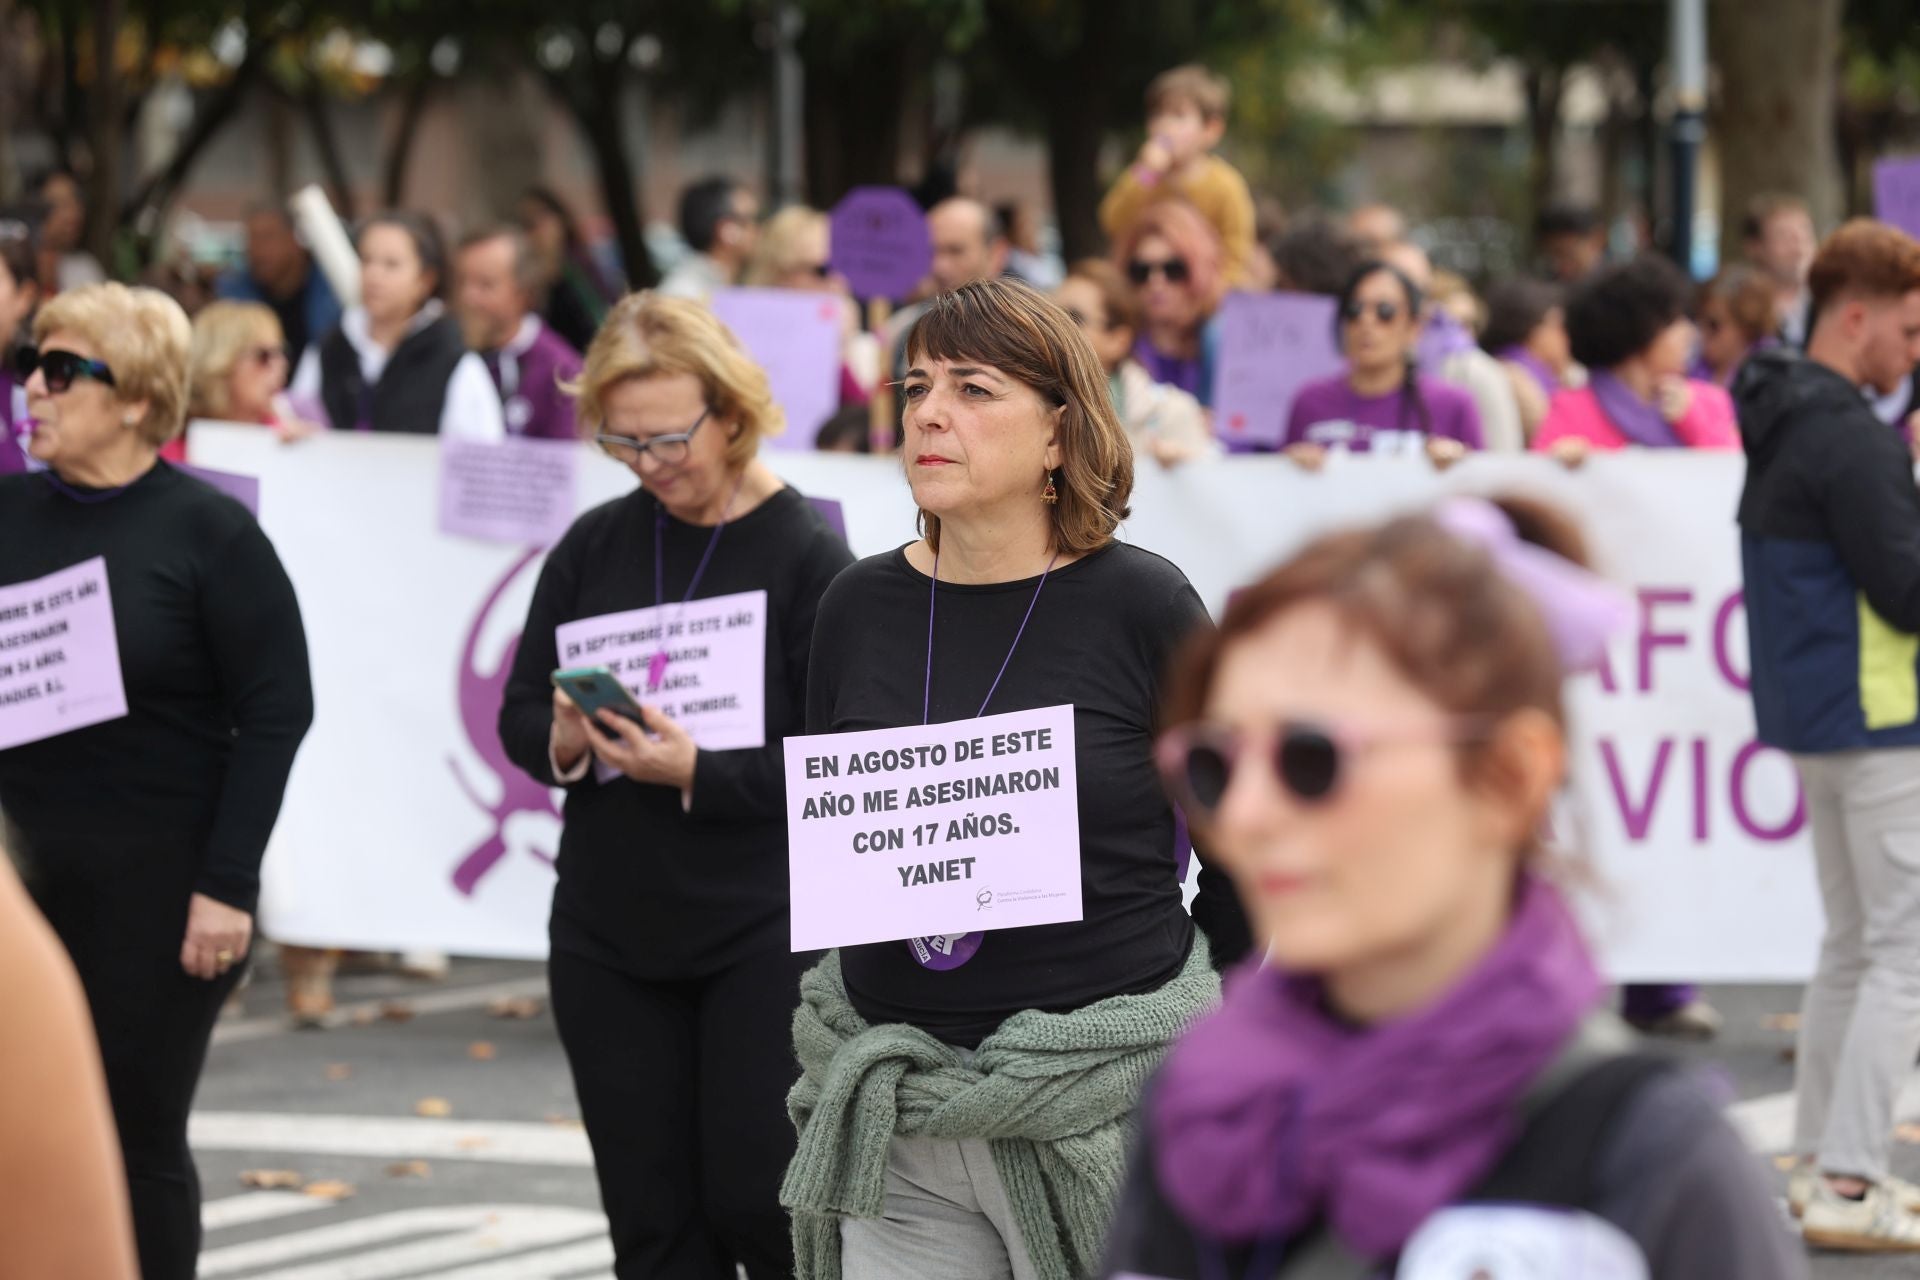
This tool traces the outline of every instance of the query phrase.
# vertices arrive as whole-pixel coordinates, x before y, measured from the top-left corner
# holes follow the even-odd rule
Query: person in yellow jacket
[[[1213,153],[1224,133],[1231,89],[1223,78],[1198,65],[1184,65],[1162,73],[1149,86],[1146,96],[1147,138],[1134,163],[1121,175],[1100,206],[1100,222],[1110,240],[1118,241],[1144,209],[1157,199],[1173,196],[1190,202],[1218,231],[1225,250],[1227,283],[1230,288],[1244,282],[1255,241],[1255,210],[1247,183],[1237,169]]]

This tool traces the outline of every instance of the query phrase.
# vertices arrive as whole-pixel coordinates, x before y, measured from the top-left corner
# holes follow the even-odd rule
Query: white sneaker
[[[1920,1216],[1906,1208],[1896,1196],[1882,1184],[1872,1185],[1862,1199],[1856,1201],[1840,1195],[1822,1178],[1817,1181],[1802,1217],[1802,1237],[1810,1247],[1855,1252],[1920,1252]]]
[[[1812,1196],[1816,1185],[1821,1179],[1815,1166],[1809,1162],[1798,1165],[1790,1175],[1787,1194],[1788,1209],[1793,1218],[1801,1219]],[[1920,1185],[1889,1175],[1878,1184],[1888,1191],[1900,1206],[1909,1212],[1920,1214]]]

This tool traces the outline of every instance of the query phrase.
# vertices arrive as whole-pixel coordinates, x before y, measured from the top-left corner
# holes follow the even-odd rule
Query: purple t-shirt
[[[560,381],[577,378],[582,364],[580,355],[537,316],[528,316],[516,338],[500,350],[484,353],[482,359],[501,394],[506,428],[510,435],[552,439],[570,439],[576,437],[574,403],[560,388]]]
[[[1419,409],[1401,389],[1378,397],[1363,397],[1352,389],[1344,373],[1307,383],[1298,393],[1293,403],[1283,444],[1311,443],[1354,451],[1389,454],[1418,452],[1428,436],[1457,440],[1470,449],[1484,449],[1484,437],[1475,404],[1468,393],[1448,383],[1422,375],[1416,376],[1417,393],[1426,410],[1429,428],[1423,433]]]

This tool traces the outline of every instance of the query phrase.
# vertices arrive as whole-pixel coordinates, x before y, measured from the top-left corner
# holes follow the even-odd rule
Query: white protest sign
[[[1083,919],[1073,708],[1058,706],[925,726],[790,738],[785,741],[793,950],[798,951],[1079,920]]]
[[[765,641],[768,593],[758,590],[577,620],[555,628],[557,649],[562,667],[607,666],[638,700],[677,721],[704,750],[753,749],[765,745]],[[667,658],[656,685],[650,679],[650,669],[663,649]]]
[[[439,513],[442,532],[514,545],[551,546],[565,533],[576,513],[577,463],[581,451],[576,442],[512,436],[498,441],[475,441],[447,435],[438,439],[441,463]]]
[[[127,708],[104,558],[96,557],[44,577],[0,588],[0,750],[125,716]]]

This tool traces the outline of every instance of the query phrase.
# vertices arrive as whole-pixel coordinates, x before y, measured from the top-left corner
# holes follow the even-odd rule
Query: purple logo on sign
[[[868,186],[854,189],[834,207],[830,228],[832,264],[859,297],[898,299],[906,297],[928,273],[932,259],[931,239],[922,210],[908,193],[895,187]]]
[[[493,833],[460,859],[451,878],[458,892],[471,897],[479,883],[509,852],[504,830],[510,817],[525,812],[560,816],[549,788],[516,768],[508,758],[498,735],[497,718],[520,638],[517,634],[507,645],[494,670],[481,672],[477,664],[478,639],[509,586],[541,553],[536,548],[521,556],[488,596],[472,624],[465,643],[458,683],[461,719],[470,746],[499,782],[499,800],[493,803],[483,798],[463,771],[456,757],[447,760],[465,794],[493,821]],[[533,855],[551,866],[554,854],[535,848]]]
[[[909,939],[909,946],[917,962],[924,967],[938,971],[952,970],[964,965],[977,953],[985,937],[984,932],[971,932],[958,935],[936,935]]]

